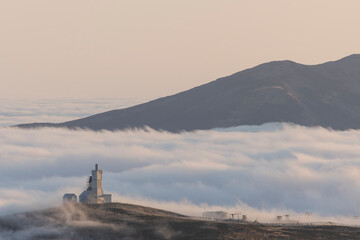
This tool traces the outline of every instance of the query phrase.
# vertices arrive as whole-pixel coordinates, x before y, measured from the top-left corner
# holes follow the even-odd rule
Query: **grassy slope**
[[[242,223],[210,222],[191,219],[185,216],[170,212],[157,209],[127,204],[111,203],[113,204],[82,206],[84,205],[67,206],[39,211],[13,215],[0,219],[0,239],[75,239],[79,240],[84,239],[108,239],[154,239],[158,240],[165,239],[200,239],[208,240],[215,239],[360,239],[360,228],[333,226],[272,226],[250,223]]]

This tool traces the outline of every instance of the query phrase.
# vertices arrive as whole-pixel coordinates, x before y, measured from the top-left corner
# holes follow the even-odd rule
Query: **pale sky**
[[[268,61],[287,59],[306,64],[314,64],[341,58],[354,53],[360,53],[360,1],[356,0],[337,1],[333,0],[176,0],[33,0],[5,0],[0,2],[0,98],[74,98],[127,97],[155,98],[179,92]]]

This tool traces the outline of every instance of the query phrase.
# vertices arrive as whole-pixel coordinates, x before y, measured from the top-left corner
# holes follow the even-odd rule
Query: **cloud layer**
[[[18,99],[16,100],[12,99],[0,98],[0,127],[12,126],[18,124],[36,122],[62,122],[79,118],[106,111],[128,107],[144,101],[144,99],[138,98],[123,98],[115,99],[111,98],[97,99],[48,99],[30,100]]]
[[[75,192],[78,196],[85,187],[85,179],[97,162],[104,171],[103,187],[107,193],[114,193],[114,200],[146,204],[192,215],[199,215],[202,211],[213,210],[241,211],[258,219],[261,214],[270,218],[278,214],[302,214],[307,211],[326,216],[350,216],[360,215],[360,166],[359,155],[360,131],[332,131],[322,128],[312,128],[283,124],[266,124],[262,126],[251,126],[176,134],[149,130],[109,132],[77,131],[61,129],[26,130],[13,128],[0,128],[0,215],[9,213],[60,204],[64,192]]]

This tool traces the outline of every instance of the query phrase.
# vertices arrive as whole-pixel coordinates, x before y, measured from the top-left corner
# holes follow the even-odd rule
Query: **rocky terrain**
[[[12,215],[0,218],[0,239],[5,240],[45,240],[50,239],[73,240],[129,239],[157,240],[168,239],[200,240],[223,239],[266,239],[360,239],[360,228],[324,225],[325,226],[297,225],[267,225],[251,222],[238,222],[229,220],[220,222],[197,220],[178,214],[162,210],[129,204],[112,203],[100,205],[70,205],[49,209]]]

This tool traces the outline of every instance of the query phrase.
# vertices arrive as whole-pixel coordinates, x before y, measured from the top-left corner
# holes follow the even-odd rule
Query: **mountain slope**
[[[115,203],[110,204],[88,205],[75,204],[33,212],[22,213],[0,217],[0,239],[7,240],[41,240],[96,240],[138,239],[147,240],[190,240],[250,239],[358,239],[360,228],[339,226],[326,223],[322,225],[294,224],[260,224],[256,222],[248,222],[232,220],[218,221],[205,221],[188,217],[162,210],[129,204]]]
[[[242,125],[258,125],[269,122],[288,122],[308,126],[321,126],[336,129],[355,129],[360,128],[360,55],[352,55],[340,60],[312,66],[304,65],[289,61],[278,61],[263,64],[214,81],[190,90],[125,109],[115,110],[68,122],[57,124],[44,123],[19,125],[19,127],[40,127],[44,126],[78,128],[87,128],[95,130],[107,129],[112,130],[130,128],[140,128],[147,126],[159,130],[164,130],[176,132],[185,130],[189,131],[199,129],[209,129],[217,127],[228,127]]]

